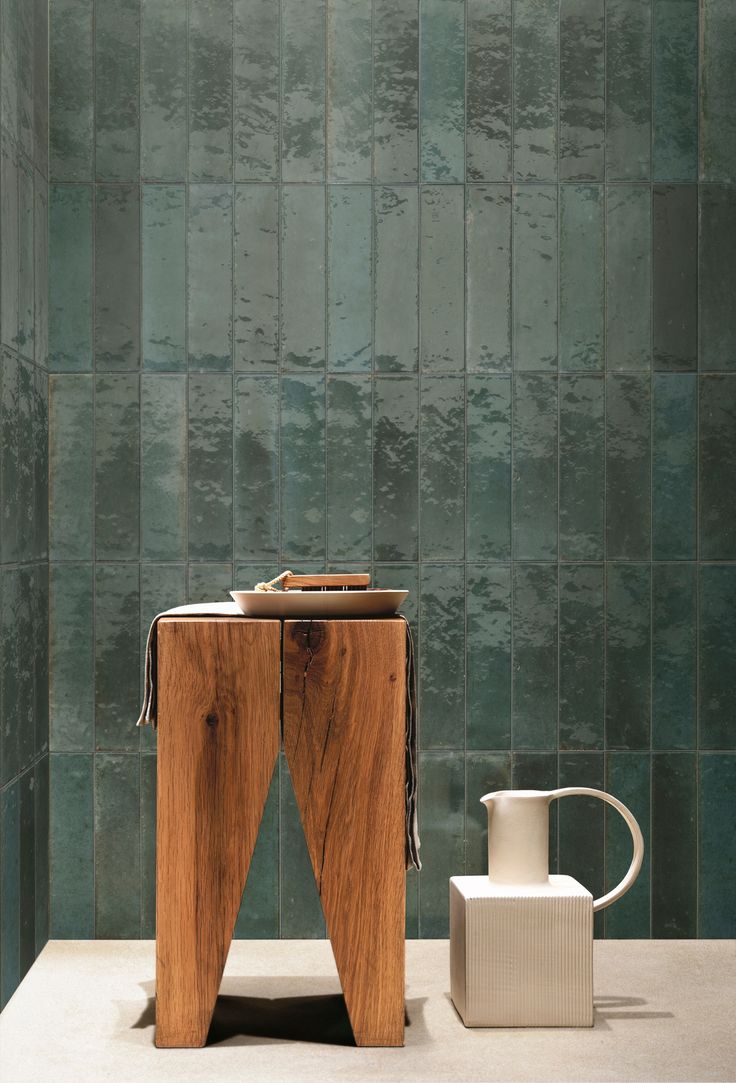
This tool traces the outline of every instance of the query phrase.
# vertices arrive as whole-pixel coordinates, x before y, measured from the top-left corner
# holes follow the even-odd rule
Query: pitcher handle
[[[636,880],[642,864],[644,853],[644,842],[641,830],[632,812],[619,800],[606,792],[593,788],[572,786],[558,789],[551,792],[551,798],[556,799],[568,796],[577,795],[596,797],[613,806],[621,815],[627,824],[632,837],[634,850],[630,866],[625,876],[616,887],[606,894],[593,902],[593,911],[597,912],[606,908],[623,896],[631,887]]]

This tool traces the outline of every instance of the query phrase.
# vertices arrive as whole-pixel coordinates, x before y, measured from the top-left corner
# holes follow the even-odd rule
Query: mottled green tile
[[[326,427],[327,515],[327,555],[330,560],[370,560],[372,545],[372,382],[369,376],[354,377],[329,377],[327,383]]]
[[[35,652],[32,608],[33,570],[30,565],[22,565],[18,570],[18,603],[15,612],[15,624],[14,633],[17,643],[17,678],[14,717],[11,721],[17,723],[18,751],[18,768],[20,772],[26,771],[33,761],[35,748],[34,689],[33,685]]]
[[[514,140],[513,159],[514,177],[519,180],[539,179],[554,180],[557,175],[558,81],[559,57],[559,0],[515,0],[513,7],[513,118]]]
[[[19,485],[19,367],[19,362],[13,354],[3,351],[0,370],[0,486],[2,490],[2,515],[0,519],[0,553],[5,564],[19,560],[19,519],[21,515]]]
[[[698,878],[698,935],[702,937],[732,937],[736,922],[736,836],[732,829],[734,805],[736,801],[736,754],[701,754],[699,767]]]
[[[189,177],[191,181],[228,181],[232,180],[233,94],[233,0],[189,0],[188,47],[188,143]]]
[[[281,382],[281,452],[280,459],[281,481],[281,551],[284,561],[325,558],[326,526],[325,489],[325,379],[322,375],[311,374],[303,376],[284,377]]]
[[[701,185],[699,191],[700,208],[699,213],[698,318],[699,344],[699,366],[702,371],[736,370],[736,306],[732,303],[736,292],[736,261],[732,258],[736,241],[736,201],[733,187],[717,185]]]
[[[187,5],[181,0],[158,0],[157,3],[143,3],[141,10],[141,39],[140,168],[142,177],[148,180],[184,180],[187,175],[187,113],[186,65],[182,62],[187,46]]]
[[[466,383],[466,498],[467,504],[465,545],[467,558],[474,560],[509,560],[511,547],[511,379],[503,376],[470,375]]]
[[[49,284],[49,186],[47,180],[37,170],[35,176],[34,199],[34,229],[35,233],[34,248],[34,321],[35,357],[37,365],[45,370],[49,370]]]
[[[416,560],[418,555],[417,523],[418,519],[418,431],[419,418],[418,382],[416,377],[383,377],[375,380],[373,455],[373,516],[375,559],[381,561]]]
[[[92,369],[92,191],[87,185],[52,185],[50,192],[49,220],[49,361],[51,369],[57,371],[83,371]]]
[[[33,131],[34,115],[34,83],[36,75],[34,68],[34,28],[35,16],[33,0],[31,2],[21,3],[18,9],[19,15],[17,53],[18,75],[18,137],[20,149],[30,162],[34,159],[34,135]],[[44,57],[44,63],[49,62]]]
[[[155,755],[143,755],[140,761],[140,905],[140,931],[138,935],[143,939],[154,939],[156,934],[156,787],[157,759]]]
[[[695,181],[698,175],[698,0],[653,0],[653,121],[652,170],[653,179],[665,181]]]
[[[422,869],[419,886],[419,935],[424,938],[443,938],[449,936],[449,899],[448,880],[450,876],[465,874],[465,828],[464,807],[465,785],[464,757],[462,752],[422,752],[419,761],[420,788],[419,827],[422,844]]]
[[[613,752],[606,755],[606,790],[625,804],[635,816],[641,828],[644,840],[644,859],[636,882],[623,898],[605,912],[605,930],[607,938],[632,938],[645,939],[650,936],[650,873],[651,855],[650,828],[650,782],[651,758],[648,752]],[[612,809],[606,809],[606,891],[613,889],[626,874],[632,858],[632,839],[628,828],[621,816]]]
[[[91,180],[93,167],[93,0],[54,0],[49,9],[49,161],[51,176],[53,180]]]
[[[649,178],[651,152],[651,0],[607,0],[606,13],[606,180],[645,180]]]
[[[26,158],[21,157],[19,161],[18,220],[18,320],[17,347],[19,352],[23,357],[33,360],[35,356],[35,334],[34,243],[35,239],[34,226],[34,183],[33,168]]]
[[[18,55],[20,15],[19,0],[2,0],[0,11],[2,38],[0,42],[0,119],[3,128],[12,133],[13,139],[17,139],[18,131],[19,85],[19,59]]]
[[[188,599],[187,580],[187,567],[183,564],[165,564],[143,563],[140,568],[140,595],[138,691],[139,703],[142,702],[143,688],[143,662],[147,637],[152,620],[159,613],[166,609],[186,603]],[[142,752],[155,751],[157,742],[157,731],[151,725],[140,728],[140,743]],[[225,598],[224,594],[219,596],[219,601]],[[200,568],[199,564],[190,566]]]
[[[560,558],[564,560],[601,560],[604,552],[604,408],[605,388],[603,378],[593,375],[571,375],[560,377],[559,446],[559,532]]]
[[[652,901],[652,936],[658,939],[691,938],[697,936],[697,755],[689,752],[660,752],[652,755],[652,836],[651,851]]]
[[[420,395],[420,441],[422,450],[420,468],[420,515],[419,530],[421,559],[440,560],[457,559],[463,557],[465,509],[464,493],[465,467],[465,382],[462,376],[424,377]]]
[[[126,181],[137,179],[139,172],[139,158],[140,8],[140,0],[95,0],[94,20],[95,42],[95,167],[97,180]]]
[[[562,0],[560,7],[560,99],[559,170],[560,180],[603,180],[605,155],[604,114],[605,84],[604,31],[605,0]]]
[[[234,552],[236,559],[277,559],[279,545],[279,515],[278,498],[279,476],[279,391],[277,378],[266,376],[239,376],[235,384],[234,424]]]
[[[139,187],[131,185],[97,185],[96,190],[95,223],[95,357],[97,371],[115,371],[139,368],[140,359],[140,298]]]
[[[142,189],[142,343],[143,368],[150,371],[186,371],[186,234],[185,211],[186,195],[184,186],[146,184]]]
[[[516,563],[512,569],[512,746],[516,749],[538,749],[555,748],[557,739],[558,669],[558,574],[556,564]]]
[[[464,588],[464,568],[459,564],[422,564],[421,569],[421,595],[420,614],[421,636],[418,676],[419,680],[419,713],[421,718],[420,743],[423,749],[442,748],[462,749],[465,745],[464,659],[465,655]]]
[[[20,814],[19,785],[17,781],[0,792],[0,1004],[3,1008],[15,991],[20,980],[19,956],[21,911],[20,906]]]
[[[271,0],[233,0],[233,107],[234,177],[235,181],[277,180],[279,176],[279,146],[280,60],[279,55],[280,7]]]
[[[34,767],[34,790],[36,830],[35,843],[35,954],[38,955],[49,939],[50,900],[49,895],[49,819],[50,813],[49,756],[45,755]]]
[[[356,372],[372,370],[372,193],[370,187],[333,185],[328,190],[327,249],[327,275],[328,365],[330,369]]]
[[[688,563],[673,564],[658,563],[653,565],[652,594],[652,747],[660,749],[694,748],[696,743],[696,664],[697,632],[696,565]]]
[[[279,192],[274,185],[236,185],[234,209],[234,293],[233,336],[234,364],[236,371],[273,371],[278,363],[279,267]]]
[[[45,561],[35,565],[32,570],[33,581],[31,602],[32,614],[32,631],[33,645],[31,667],[35,737],[34,752],[37,762],[39,756],[46,756],[49,750],[49,637],[50,611],[49,566]]]
[[[559,286],[559,364],[561,371],[600,370],[603,366],[604,328],[604,267],[603,188],[599,185],[565,185],[560,187]]]
[[[558,769],[558,752],[512,752],[511,757],[512,789],[534,789],[549,790],[557,787]],[[558,803],[552,801],[549,812],[549,851],[550,873],[558,872],[557,853],[557,836]]]
[[[405,939],[419,939],[419,874],[415,868],[407,870],[405,886]]]
[[[326,45],[327,55],[326,90],[326,152],[327,180],[339,182],[370,182],[372,170],[372,61],[370,48],[372,9],[361,0],[332,0],[326,7]]]
[[[419,60],[419,6],[415,0],[373,0],[373,137],[374,177],[377,182],[388,183],[418,180],[418,82]]]
[[[34,506],[32,518],[33,526],[33,556],[44,560],[48,559],[49,525],[49,379],[46,371],[36,367],[32,371],[33,383],[33,438]]]
[[[26,361],[20,360],[18,372],[18,457],[17,488],[18,509],[17,528],[18,558],[23,561],[27,561],[33,557],[34,473],[34,451],[38,434],[34,431],[33,420],[33,383],[34,367]]]
[[[55,753],[50,756],[50,933],[51,939],[94,939],[94,860],[93,755]]]
[[[49,4],[44,0],[33,0],[33,62],[34,68],[33,89],[33,161],[45,179],[49,178]]]
[[[558,220],[557,191],[554,187],[537,185],[519,185],[514,189],[513,212],[513,269],[512,292],[514,368],[518,370],[553,370],[557,367],[558,337],[557,317],[558,299]]]
[[[697,189],[695,185],[658,185],[653,188],[652,197],[652,332],[654,365],[658,370],[691,370],[697,368],[697,250],[698,246]]]
[[[478,749],[509,748],[511,740],[511,573],[509,564],[490,565],[468,564],[467,569],[466,594],[466,685],[467,707],[467,747]]]
[[[511,366],[511,203],[510,188],[505,185],[468,186],[466,190],[466,226],[465,249],[466,268],[465,297],[465,340],[466,362],[468,371],[509,371]]]
[[[557,801],[559,873],[571,876],[584,885],[596,898],[604,894],[605,860],[605,804],[598,799],[584,796],[571,796]],[[604,789],[604,757],[602,752],[566,752],[559,755],[559,787],[583,786]],[[603,930],[602,916],[594,918],[594,935],[601,935]]]
[[[21,587],[19,569],[2,567],[0,571],[1,600],[0,619],[0,712],[3,722],[0,732],[0,784],[4,785],[17,775],[19,763],[19,693],[20,689],[19,626],[21,607]]]
[[[36,834],[34,788],[34,771],[30,770],[24,773],[19,780],[19,840],[20,844],[19,883],[20,918],[19,931],[19,970],[21,981],[35,960],[35,858]]]
[[[696,487],[697,397],[696,375],[686,374],[658,374],[653,379],[652,464],[652,554],[655,560],[691,559],[695,558],[697,501]]]
[[[193,604],[229,600],[229,591],[233,589],[233,566],[228,563],[206,563],[198,562],[188,564],[187,602]]]
[[[709,376],[700,380],[699,423],[699,538],[701,559],[730,560],[736,558],[736,444],[734,440],[734,417],[736,410],[736,376]]]
[[[95,377],[95,555],[98,560],[129,559],[138,557],[140,550],[140,392],[138,375],[133,373],[117,373]]]
[[[556,559],[558,543],[558,495],[556,454],[558,439],[558,377],[545,375],[525,375],[514,378],[512,443],[513,469],[513,556],[520,560]]]
[[[419,217],[418,194],[416,188],[376,188],[374,198],[375,307],[374,318],[375,365],[378,371],[416,370],[418,357],[418,271]]]
[[[0,133],[0,233],[2,240],[0,251],[0,334],[3,344],[13,349],[17,349],[19,322],[19,241],[18,218],[19,164],[16,144],[4,129]]]
[[[94,377],[90,375],[60,375],[50,377],[49,415],[50,423],[49,466],[50,482],[49,486],[50,520],[49,552],[52,560],[91,559],[93,555],[93,496],[94,462],[93,457]]]
[[[424,0],[419,6],[420,30],[420,121],[421,179],[425,181],[460,182],[464,181],[465,153],[464,139],[465,117],[465,6],[463,0]]]
[[[699,590],[698,699],[699,746],[704,749],[729,749],[733,740],[733,705],[736,700],[736,568],[731,565],[701,565]]]
[[[325,363],[325,189],[315,186],[297,186],[282,189],[281,246],[281,356],[284,367],[298,369],[323,367]]]
[[[416,651],[419,640],[418,634],[419,612],[419,566],[415,563],[404,562],[395,564],[374,564],[372,582],[375,586],[393,589],[408,590],[408,596],[402,604],[400,611],[406,618],[410,624]]]
[[[651,270],[651,197],[649,187],[621,185],[608,188],[606,220],[606,361],[608,370],[636,370],[649,368],[651,359],[651,317],[650,292]]]
[[[565,749],[602,749],[604,744],[604,570],[602,564],[569,564],[559,568],[559,745]]]
[[[734,182],[736,178],[736,100],[733,77],[734,65],[736,61],[736,9],[730,0],[702,0],[700,5],[701,17],[701,44],[700,180]]]
[[[511,41],[512,23],[511,0],[466,0],[466,52],[466,133],[465,138],[466,172],[468,181],[501,181],[511,179]]]
[[[630,559],[634,560],[649,559],[651,544],[650,483],[650,422],[651,406],[649,377],[627,375],[606,377],[606,557],[613,560]]]
[[[460,186],[446,186],[421,189],[420,284],[420,324],[421,362],[423,369],[431,371],[460,370],[464,369],[464,189]]]
[[[94,863],[95,885],[95,936],[101,939],[130,939],[140,937],[141,907],[140,882],[140,832],[139,819],[140,787],[139,757],[133,755],[117,754],[102,754],[95,757],[94,831],[95,837]]]
[[[608,563],[606,567],[606,747],[610,749],[644,749],[650,747],[651,685],[650,640],[651,586],[650,564],[620,564]]]
[[[272,779],[258,834],[234,931],[234,937],[240,939],[276,939],[280,936],[279,891],[279,772],[277,767]]]
[[[190,369],[205,371],[227,371],[232,366],[232,274],[233,189],[229,184],[190,185],[189,192],[187,308],[188,312],[188,345]]]
[[[140,541],[142,559],[179,560],[186,558],[187,472],[187,388],[185,376],[156,376],[146,375],[141,378],[140,433],[141,472],[140,485]]]
[[[282,179],[291,182],[323,181],[325,166],[325,51],[326,47],[325,0],[282,0],[281,73],[282,95],[281,135]]]
[[[326,935],[324,919],[298,809],[285,757],[282,754],[280,766],[280,919],[280,936],[286,939],[319,939]]]
[[[140,707],[137,676],[139,671],[139,564],[109,564],[97,563],[95,570],[95,750],[136,751],[139,744],[139,732],[135,725]]]
[[[465,854],[467,875],[483,875],[488,873],[488,818],[487,809],[481,802],[481,798],[489,793],[510,788],[511,773],[510,754],[502,752],[471,752],[466,755],[465,770]]]
[[[189,559],[227,561],[232,558],[233,430],[232,377],[219,374],[200,374],[189,378],[189,404],[188,549]]]
[[[93,748],[94,716],[94,642],[93,569],[92,564],[64,563],[51,565],[50,576],[49,674],[50,747],[53,752],[91,752]]]

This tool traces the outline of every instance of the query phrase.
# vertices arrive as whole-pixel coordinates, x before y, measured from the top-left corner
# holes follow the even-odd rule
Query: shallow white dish
[[[231,597],[246,616],[255,617],[336,617],[385,616],[394,615],[408,595],[408,591],[373,588],[362,590],[306,591],[295,590],[285,591],[230,591]]]

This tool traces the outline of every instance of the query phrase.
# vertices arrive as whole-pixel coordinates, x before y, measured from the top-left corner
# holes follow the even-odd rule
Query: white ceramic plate
[[[284,591],[231,591],[231,596],[245,615],[252,617],[340,617],[385,616],[394,615],[407,596],[408,591],[370,588],[365,590],[305,591],[296,590]]]

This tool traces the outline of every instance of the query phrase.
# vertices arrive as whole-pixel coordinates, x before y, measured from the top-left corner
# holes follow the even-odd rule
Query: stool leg
[[[405,626],[400,620],[285,621],[283,654],[283,724],[284,746],[331,942],[356,1043],[361,1046],[403,1046],[404,1035],[405,781]]]
[[[161,619],[158,629],[157,948],[156,975],[156,1046],[161,1047],[197,1047],[205,1044],[279,746],[280,628],[278,621]]]

